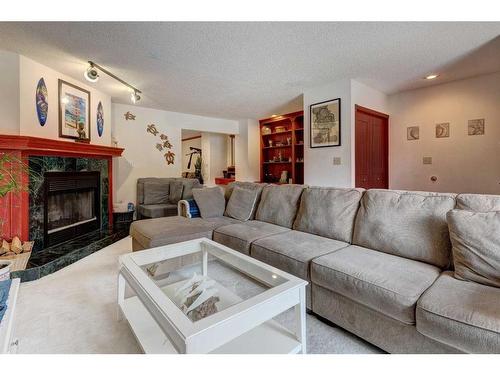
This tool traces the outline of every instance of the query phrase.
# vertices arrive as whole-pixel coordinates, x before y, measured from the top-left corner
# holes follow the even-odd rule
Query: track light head
[[[134,104],[141,99],[140,95],[135,91],[131,93],[131,100],[133,104]]]
[[[98,70],[95,68],[93,64],[92,63],[84,73],[84,77],[89,81],[93,83],[97,82],[99,78]]]

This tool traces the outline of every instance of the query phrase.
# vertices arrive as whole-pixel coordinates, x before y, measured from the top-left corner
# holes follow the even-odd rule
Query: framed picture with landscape
[[[64,138],[69,138],[84,141],[90,141],[90,92],[70,83],[59,79],[59,88],[58,92],[59,106],[59,137]]]
[[[330,100],[310,105],[310,148],[341,146],[341,98]]]

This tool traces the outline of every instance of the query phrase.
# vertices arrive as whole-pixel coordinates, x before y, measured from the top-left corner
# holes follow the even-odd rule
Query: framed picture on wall
[[[341,146],[341,98],[330,100],[310,105],[310,148],[328,147]]]
[[[90,141],[90,104],[91,97],[90,92],[70,83],[59,79],[58,102],[59,100],[59,138],[68,138],[85,141]]]

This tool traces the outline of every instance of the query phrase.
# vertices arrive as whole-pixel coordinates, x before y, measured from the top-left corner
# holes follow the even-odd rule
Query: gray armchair
[[[140,178],[137,182],[137,198],[136,203],[138,220],[142,219],[155,218],[169,216],[176,216],[178,212],[177,209],[178,201],[182,199],[192,199],[192,189],[202,187],[197,179],[179,178],[158,178],[150,177],[148,178]]]

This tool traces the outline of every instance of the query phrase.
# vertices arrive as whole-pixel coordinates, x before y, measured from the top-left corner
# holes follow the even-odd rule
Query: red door
[[[388,115],[378,112],[356,105],[355,120],[355,185],[364,189],[379,188],[388,189]]]

